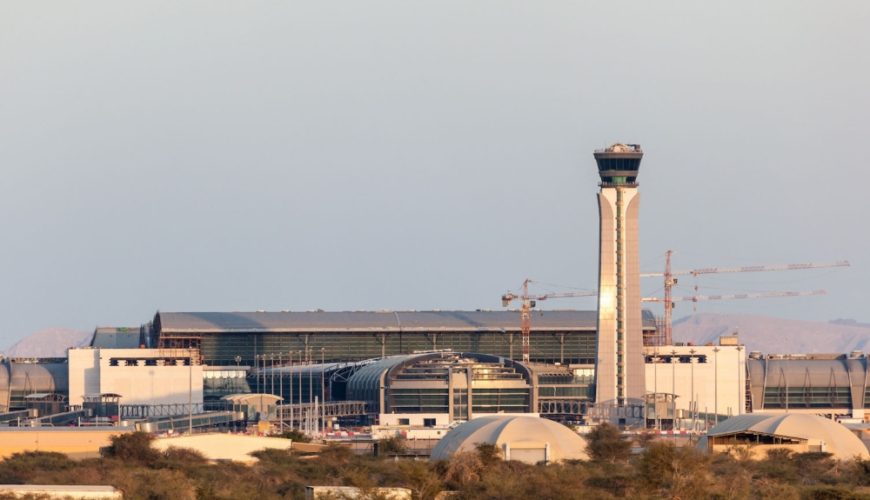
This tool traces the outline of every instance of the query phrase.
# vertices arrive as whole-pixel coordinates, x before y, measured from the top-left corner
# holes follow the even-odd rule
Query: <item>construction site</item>
[[[276,433],[294,430],[323,439],[370,441],[395,435],[428,440],[433,446],[455,426],[486,416],[531,416],[585,428],[607,421],[629,432],[654,431],[699,436],[721,422],[744,413],[801,412],[863,424],[870,401],[870,368],[863,352],[824,356],[747,352],[738,335],[725,334],[713,345],[676,344],[671,333],[675,303],[820,295],[824,290],[788,291],[719,295],[673,295],[679,278],[721,273],[778,272],[849,266],[847,261],[677,270],[671,268],[672,252],[667,252],[662,272],[641,273],[639,262],[639,172],[644,152],[638,144],[618,144],[593,152],[599,178],[598,290],[535,292],[536,281],[527,278],[517,289],[500,295],[504,310],[400,311],[159,312],[139,326],[97,327],[88,347],[71,348],[66,359],[1,359],[0,364],[0,423],[5,431],[52,432],[139,430],[156,434],[191,433],[207,430]],[[596,310],[540,310],[539,302],[585,296],[597,298]],[[663,295],[648,298],[641,295],[641,279],[661,279]],[[643,306],[663,305],[661,315]],[[56,439],[62,449],[68,439]],[[75,443],[75,453],[85,452]]]

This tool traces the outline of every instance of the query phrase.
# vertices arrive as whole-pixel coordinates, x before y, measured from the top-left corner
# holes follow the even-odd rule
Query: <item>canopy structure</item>
[[[565,460],[588,460],[585,440],[566,426],[544,418],[525,416],[488,416],[474,419],[458,426],[447,434],[434,448],[431,455],[431,460],[445,460],[458,453],[475,451],[479,444],[488,444],[498,446],[505,460],[515,460],[533,464],[541,462],[549,463]]]
[[[832,420],[814,415],[802,414],[774,414],[754,413],[732,417],[709,430],[705,439],[700,445],[712,450],[722,447],[745,445],[757,447],[761,449],[773,447],[785,447],[798,451],[820,451],[830,453],[838,460],[850,460],[856,457],[864,459],[870,458],[867,448],[859,438],[844,426]]]

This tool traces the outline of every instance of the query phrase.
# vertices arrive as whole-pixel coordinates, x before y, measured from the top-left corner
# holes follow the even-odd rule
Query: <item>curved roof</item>
[[[9,381],[10,391],[35,392],[53,392],[64,393],[68,391],[68,367],[66,363],[11,363]]]
[[[157,312],[154,323],[161,333],[294,332],[337,332],[341,331],[360,332],[372,332],[495,331],[519,331],[520,326],[518,311],[350,311],[338,312],[316,311],[290,312]],[[594,331],[597,327],[597,311],[563,310],[535,311],[533,319],[533,331]],[[654,315],[649,311],[643,311],[643,328],[655,328]]]
[[[839,460],[849,460],[857,456],[866,459],[870,458],[867,448],[859,438],[844,426],[832,420],[814,415],[790,413],[782,414],[771,414],[756,413],[736,416],[728,419],[708,431],[707,436],[714,437],[742,433],[753,433],[771,436],[779,436],[800,439],[818,439],[825,443],[826,450]]]
[[[347,386],[347,398],[353,400],[374,401],[378,399],[378,393],[381,375],[386,371],[405,362],[420,358],[431,357],[434,353],[427,353],[423,354],[414,354],[389,356],[364,366],[355,372],[348,381]],[[436,353],[435,356],[441,355]]]
[[[473,419],[453,429],[440,440],[431,453],[431,460],[446,460],[456,453],[474,451],[477,445],[483,443],[495,445],[502,449],[506,445],[512,449],[528,449],[549,447],[549,461],[556,461],[571,459],[588,459],[585,440],[566,426],[544,418],[528,416],[487,416]]]

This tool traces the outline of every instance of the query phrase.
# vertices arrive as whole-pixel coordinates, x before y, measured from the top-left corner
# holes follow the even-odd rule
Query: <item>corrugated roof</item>
[[[342,312],[308,311],[304,312],[158,312],[155,318],[155,326],[159,325],[159,333],[189,333],[272,332],[363,331],[371,332],[409,331],[485,331],[520,330],[519,311],[352,311]],[[597,311],[555,310],[551,311],[535,311],[532,316],[532,329],[538,331],[559,330],[595,331],[597,323]],[[655,328],[655,320],[651,312],[643,311],[644,329]]]

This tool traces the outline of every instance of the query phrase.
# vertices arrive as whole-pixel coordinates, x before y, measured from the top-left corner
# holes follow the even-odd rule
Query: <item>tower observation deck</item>
[[[639,144],[615,144],[607,148],[594,152],[594,157],[598,165],[599,174],[601,178],[601,186],[637,186],[636,181],[643,153]]]
[[[598,197],[600,220],[598,329],[596,367],[596,407],[599,415],[620,424],[628,424],[639,419],[645,390],[642,323],[639,271],[638,232],[639,196],[636,180],[643,154],[639,144],[618,144],[594,152],[601,180]]]

